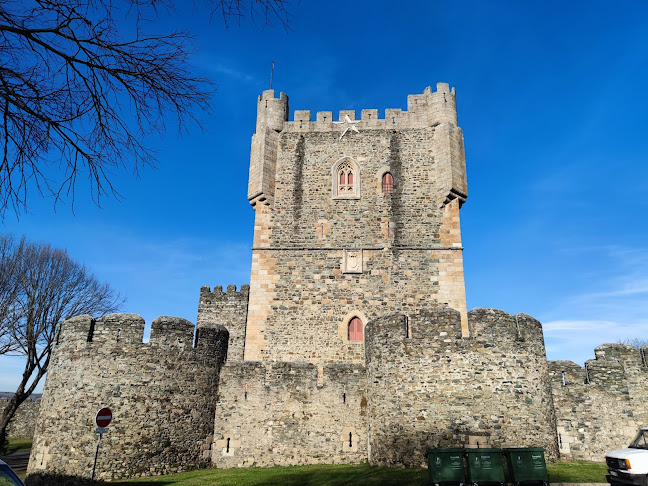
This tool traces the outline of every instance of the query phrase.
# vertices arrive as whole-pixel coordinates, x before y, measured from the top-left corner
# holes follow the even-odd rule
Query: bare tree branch
[[[0,217],[12,212],[18,215],[28,209],[28,196],[34,191],[54,198],[54,204],[63,198],[73,197],[79,178],[86,178],[94,201],[98,204],[103,196],[119,196],[111,181],[117,171],[131,169],[137,174],[142,167],[155,165],[155,153],[145,141],[164,132],[170,119],[182,131],[197,121],[198,113],[209,112],[209,100],[215,85],[207,78],[193,73],[190,66],[191,36],[185,32],[173,32],[160,35],[147,32],[160,11],[174,8],[172,0],[3,0],[0,6]],[[289,20],[286,0],[201,0],[214,15],[222,17],[226,26],[232,21],[240,23],[242,17],[263,18],[266,25],[277,21],[287,29]]]
[[[25,357],[25,365],[19,386],[0,417],[0,447],[4,443],[7,425],[20,405],[29,397],[47,371],[51,350],[60,322],[76,315],[87,314],[101,316],[118,310],[123,301],[108,284],[102,284],[82,265],[70,258],[66,251],[52,248],[48,245],[27,242],[24,238],[18,241],[10,237],[2,236],[0,240],[0,267],[3,271],[0,283],[10,282],[0,289],[0,313],[5,307],[8,311],[1,322],[6,335],[3,341],[11,344],[7,351]],[[6,295],[2,288],[10,289]],[[5,275],[5,270],[11,274]]]
[[[645,347],[648,347],[648,337],[633,337],[629,338],[622,339],[618,341],[620,344],[624,344],[632,346],[640,350]]]
[[[17,321],[16,302],[19,291],[19,284],[17,276],[18,269],[24,248],[24,240],[17,244],[12,236],[2,235],[0,237],[0,355],[9,353],[16,350],[19,345],[14,336],[13,330]]]

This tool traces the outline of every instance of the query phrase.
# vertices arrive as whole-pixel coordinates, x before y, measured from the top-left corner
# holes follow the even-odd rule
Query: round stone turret
[[[256,133],[262,133],[265,126],[277,132],[282,131],[284,122],[288,121],[289,109],[289,103],[288,96],[282,92],[279,98],[275,98],[275,90],[265,90],[258,99]]]

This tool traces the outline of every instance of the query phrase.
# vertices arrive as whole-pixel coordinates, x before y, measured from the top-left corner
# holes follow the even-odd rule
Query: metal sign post
[[[93,467],[91,480],[94,481],[97,461],[98,455],[101,439],[103,434],[109,432],[107,427],[110,423],[112,419],[112,413],[110,409],[105,407],[98,411],[95,417],[95,422],[97,426],[95,433],[97,433],[98,437]]]

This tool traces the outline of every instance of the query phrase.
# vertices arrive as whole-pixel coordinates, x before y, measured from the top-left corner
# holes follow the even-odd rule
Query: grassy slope
[[[6,453],[9,454],[20,451],[30,451],[32,446],[32,438],[9,438]]]
[[[194,486],[212,485],[225,486],[339,486],[345,485],[370,486],[376,485],[387,486],[417,486],[429,484],[427,469],[396,469],[381,467],[372,467],[366,464],[352,466],[346,465],[323,465],[292,467],[236,469],[211,469],[158,477],[129,480],[126,484],[160,483],[165,485]],[[606,468],[604,464],[579,461],[568,463],[563,462],[547,465],[551,482],[569,482],[573,483],[592,482],[605,483]]]

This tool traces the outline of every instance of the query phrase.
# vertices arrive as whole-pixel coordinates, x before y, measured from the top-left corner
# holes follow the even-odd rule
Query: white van
[[[628,448],[619,450],[612,451],[607,453],[605,458],[609,473],[606,477],[608,481],[612,486],[619,485],[627,485],[648,486],[648,427],[643,427]]]

